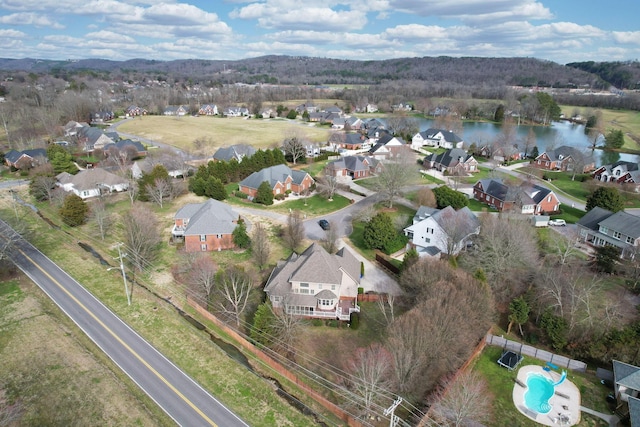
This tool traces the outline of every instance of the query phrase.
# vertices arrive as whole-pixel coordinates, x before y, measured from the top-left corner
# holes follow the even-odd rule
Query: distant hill
[[[620,62],[599,62],[590,61],[586,62],[579,62],[566,64],[571,67],[595,74],[603,80],[620,89],[640,89],[640,62],[636,61]]]
[[[587,70],[532,58],[430,57],[363,61],[305,57],[281,56],[265,56],[234,61],[208,60],[185,60],[163,61],[136,59],[124,61],[115,61],[100,59],[86,59],[75,61],[62,61],[30,59],[0,59],[0,70],[11,72],[23,71],[36,73],[69,74],[91,71],[101,74],[154,74],[225,83],[235,82],[324,85],[329,84],[375,84],[387,81],[412,80],[434,82],[449,82],[465,86],[482,85],[506,85],[572,87],[602,87],[605,79]]]

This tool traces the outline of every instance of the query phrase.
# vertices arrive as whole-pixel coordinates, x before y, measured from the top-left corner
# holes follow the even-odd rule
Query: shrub
[[[237,198],[243,199],[247,199],[248,197],[249,196],[245,193],[240,191],[237,191],[234,193]]]
[[[362,295],[364,292],[364,288],[362,287],[358,287],[358,295]]]
[[[352,312],[350,316],[350,328],[354,330],[357,330],[359,326],[359,313],[355,312]]]
[[[312,319],[311,321],[311,325],[317,327],[324,325],[321,319]]]
[[[275,201],[276,200],[280,200],[278,201],[284,200],[286,196],[283,194],[278,194],[274,196]]]
[[[405,247],[406,243],[408,242],[408,238],[402,234],[395,234],[394,238],[385,243],[382,249],[384,253],[388,255],[392,254],[400,250]]]

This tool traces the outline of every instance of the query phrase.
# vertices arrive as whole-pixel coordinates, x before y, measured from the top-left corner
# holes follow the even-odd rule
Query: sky
[[[192,0],[188,1],[122,0],[0,0],[0,58],[73,59],[98,58],[117,60],[139,58],[160,60],[191,59],[235,60],[266,55],[282,55],[364,60],[434,56],[531,57],[553,61],[562,64],[581,61],[624,61],[640,59],[640,0],[541,0],[313,0]]]

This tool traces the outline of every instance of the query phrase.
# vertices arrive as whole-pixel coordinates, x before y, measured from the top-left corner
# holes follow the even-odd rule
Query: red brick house
[[[238,223],[239,215],[233,211],[229,205],[214,199],[210,199],[203,203],[185,205],[174,215],[174,226],[172,230],[172,236],[174,240],[183,239],[186,252],[217,251],[235,248],[232,234]]]
[[[473,188],[473,193],[474,199],[494,207],[499,211],[516,211],[523,214],[545,214],[558,212],[560,204],[559,200],[553,191],[538,185],[525,184],[518,186],[508,186],[498,179],[484,179],[477,181]]]
[[[349,176],[353,179],[358,179],[367,177],[381,172],[382,168],[382,163],[378,160],[372,157],[360,156],[346,156],[328,163],[326,167],[326,173],[331,176],[337,177],[345,177]]]
[[[583,170],[578,170],[578,173],[587,173],[595,169],[595,164],[591,159],[587,159],[585,155],[575,148],[567,146],[561,146],[553,150],[543,152],[532,162],[533,166],[543,169],[550,170],[569,171],[573,171],[575,166]]]
[[[640,164],[626,161],[619,161],[612,164],[604,165],[593,172],[594,179],[604,182],[614,182],[620,184],[640,184]]]
[[[293,170],[285,165],[276,165],[253,173],[239,183],[239,190],[252,198],[256,196],[259,187],[264,181],[268,182],[272,189],[274,196],[281,194],[285,194],[289,191],[296,193],[301,193],[309,190],[315,182],[311,176],[306,171]]]

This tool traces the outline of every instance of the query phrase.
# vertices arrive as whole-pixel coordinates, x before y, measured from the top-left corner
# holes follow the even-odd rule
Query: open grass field
[[[201,117],[186,116],[180,117],[152,116],[146,116],[142,118],[131,119],[119,126],[118,130],[124,133],[130,133],[146,139],[163,143],[187,150],[194,150],[194,140],[199,139],[205,142],[200,151],[213,153],[216,148],[237,144],[248,144],[258,148],[269,148],[280,145],[285,138],[294,134],[314,142],[326,142],[329,138],[330,132],[328,128],[323,128],[298,120],[276,119],[264,119]]]
[[[618,130],[622,130],[624,134],[624,144],[621,151],[628,150],[640,151],[640,112],[629,110],[621,110],[601,109],[606,132],[613,129]],[[595,109],[581,108],[563,105],[561,109],[564,114],[570,117],[576,109],[581,112],[582,115],[586,117],[591,111],[595,111]]]
[[[17,402],[22,409],[21,417],[16,425],[27,426],[43,425],[160,426],[171,426],[175,424],[123,374],[101,352],[27,277],[17,274],[11,279],[4,275],[0,282],[0,360],[0,389],[4,390],[4,397],[11,403]]]

